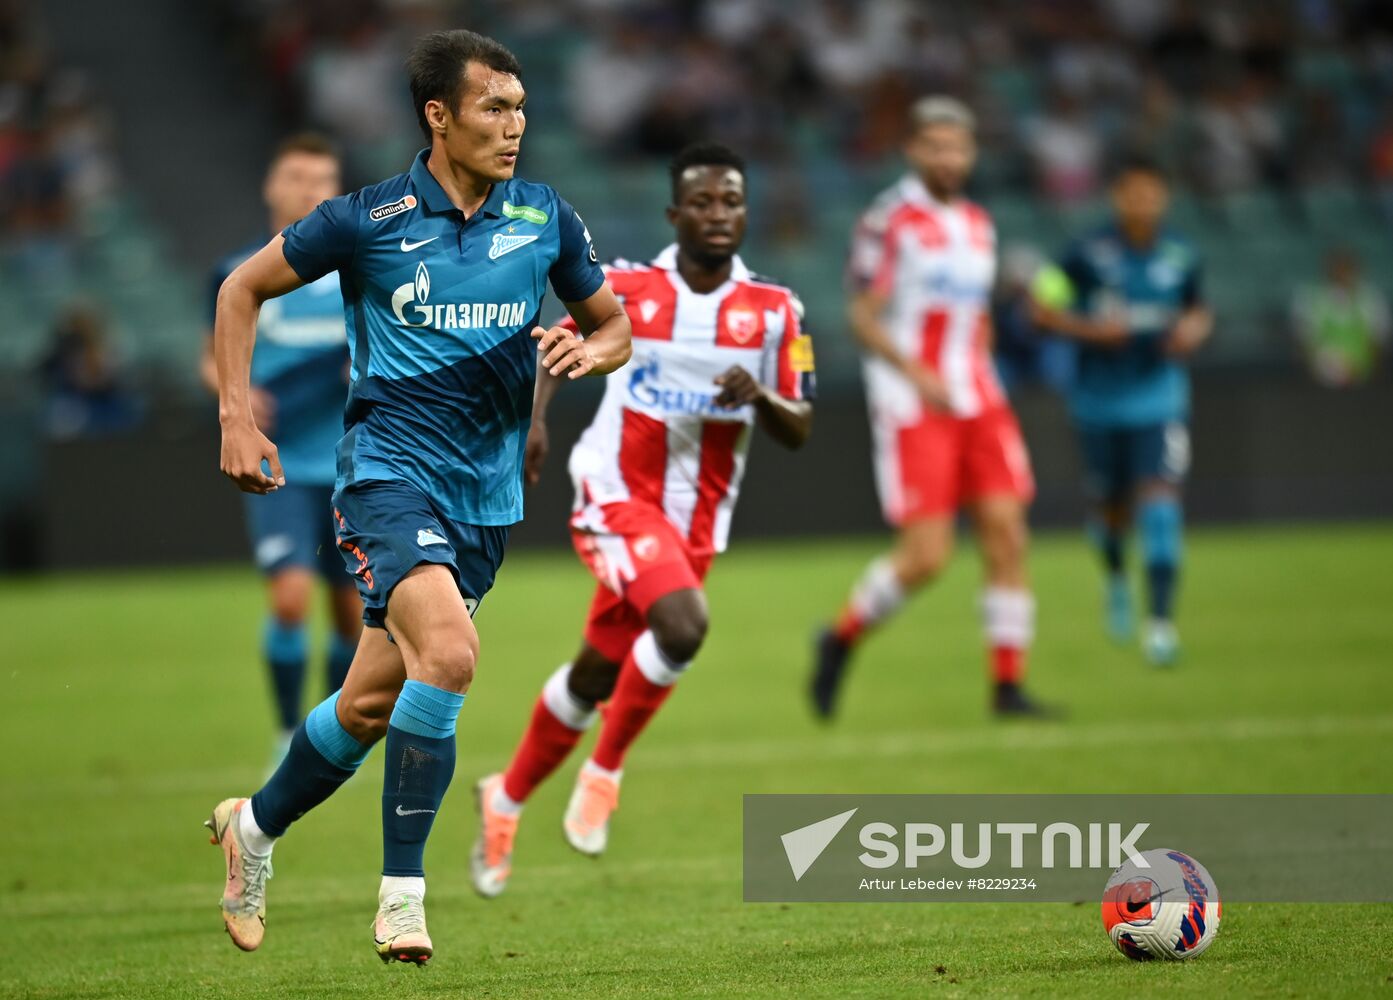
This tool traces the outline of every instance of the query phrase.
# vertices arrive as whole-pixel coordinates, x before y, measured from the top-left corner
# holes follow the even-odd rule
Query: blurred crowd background
[[[1219,332],[1197,365],[1239,379],[1291,380],[1382,393],[1393,275],[1393,8],[1387,0],[983,0],[970,4],[920,0],[508,0],[211,0],[198,6],[171,0],[0,0],[0,487],[1,565],[44,560],[24,547],[55,488],[42,482],[56,442],[101,438],[169,441],[213,424],[195,364],[208,319],[206,276],[214,259],[266,232],[258,192],[266,154],[285,133],[314,127],[342,143],[350,188],[402,170],[420,144],[401,65],[412,38],[435,27],[464,26],[500,37],[520,55],[531,103],[520,174],[553,184],[583,212],[603,255],[647,257],[667,242],[665,158],[691,138],[720,137],[748,154],[753,164],[750,263],[802,292],[817,339],[821,385],[834,401],[860,392],[854,352],[844,328],[840,278],[850,225],[875,192],[903,169],[897,156],[907,105],[928,91],[964,97],[979,114],[983,153],[973,192],[995,215],[1002,238],[1001,359],[1013,386],[1058,388],[1069,362],[1020,323],[1019,295],[1036,268],[1102,215],[1109,167],[1120,155],[1144,150],[1164,163],[1175,183],[1173,224],[1201,247]]]

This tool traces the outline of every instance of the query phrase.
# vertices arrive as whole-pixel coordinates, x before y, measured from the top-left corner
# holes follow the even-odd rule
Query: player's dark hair
[[[713,142],[696,142],[688,145],[678,152],[670,163],[669,171],[671,180],[672,198],[674,205],[679,201],[682,176],[689,168],[699,166],[723,166],[733,168],[743,176],[746,172],[746,165],[743,157],[725,145]]]
[[[429,141],[433,134],[425,115],[425,105],[431,101],[440,101],[454,112],[457,108],[465,82],[466,67],[469,62],[477,62],[492,70],[521,78],[521,67],[515,55],[506,47],[492,38],[464,29],[434,31],[422,37],[414,44],[406,62],[413,103],[421,130]]]
[[[326,136],[313,132],[302,132],[283,139],[275,148],[270,159],[270,165],[273,166],[287,155],[298,153],[329,157],[337,160],[341,159],[338,147]]]
[[[1130,174],[1137,173],[1148,175],[1165,184],[1169,184],[1169,178],[1166,170],[1160,161],[1150,154],[1139,152],[1131,152],[1120,157],[1114,165],[1111,182],[1115,183]]]

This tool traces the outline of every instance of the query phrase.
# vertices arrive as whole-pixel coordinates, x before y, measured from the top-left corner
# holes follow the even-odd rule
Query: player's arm
[[[1187,307],[1177,319],[1166,338],[1165,353],[1174,357],[1189,357],[1203,345],[1213,333],[1214,323],[1213,313],[1206,305],[1198,303]]]
[[[199,360],[199,380],[213,397],[218,397],[217,363],[215,356],[213,331],[210,327],[206,332]],[[274,428],[276,409],[275,398],[266,390],[252,385],[250,392],[250,400],[253,416],[258,427],[269,434]]]
[[[1118,347],[1124,343],[1129,334],[1125,323],[1114,317],[1093,318],[1076,311],[1074,307],[1077,300],[1074,280],[1067,269],[1050,264],[1040,269],[1032,283],[1030,293],[1030,319],[1035,328],[1097,347]]]
[[[814,356],[812,338],[802,327],[803,307],[797,296],[791,293],[783,309],[783,326],[776,341],[771,340],[765,347],[763,378],[757,379],[742,366],[732,366],[713,381],[721,389],[713,403],[718,407],[732,409],[748,405],[753,407],[756,421],[762,429],[784,447],[795,450],[803,446],[811,434],[813,415],[812,398],[815,392]]]
[[[581,302],[565,303],[569,317],[549,329],[536,327],[531,334],[538,342],[538,358],[531,425],[525,448],[524,466],[526,480],[531,486],[539,482],[542,468],[549,450],[547,412],[550,402],[563,381],[591,374],[607,374],[627,363],[631,354],[631,323],[607,280],[596,292]]]
[[[1214,319],[1212,312],[1202,298],[1200,266],[1194,261],[1187,271],[1181,290],[1181,302],[1183,310],[1167,335],[1164,344],[1164,352],[1171,357],[1187,358],[1200,348],[1213,333]]]
[[[854,338],[863,350],[887,362],[913,384],[924,402],[940,410],[948,410],[951,405],[945,384],[934,372],[899,350],[885,328],[882,317],[889,303],[889,296],[872,288],[853,294],[848,306],[848,319]]]
[[[576,379],[588,375],[606,375],[623,366],[631,357],[631,326],[628,316],[606,280],[592,295],[580,302],[566,302],[565,306],[575,325],[559,324],[549,329],[535,328],[532,334],[541,353],[540,367],[556,378]]]
[[[861,350],[883,360],[914,385],[922,400],[934,409],[950,410],[951,402],[946,386],[936,374],[916,359],[901,352],[883,323],[890,302],[898,251],[896,233],[891,220],[868,215],[859,223],[853,236],[848,271],[851,293],[847,308],[847,318],[854,338]]]
[[[267,494],[285,483],[276,446],[259,430],[252,411],[250,373],[258,313],[265,300],[282,295],[305,284],[284,256],[284,237],[280,235],[233,271],[218,291],[214,328],[213,349],[222,436],[221,469],[244,492]],[[260,467],[265,459],[272,473],[268,477]]]
[[[746,369],[737,365],[728,369],[714,380],[721,390],[714,401],[716,406],[726,409],[734,409],[748,405],[753,405],[758,425],[781,445],[792,450],[800,448],[811,435],[813,415],[812,403],[808,400],[786,398],[760,382]]]

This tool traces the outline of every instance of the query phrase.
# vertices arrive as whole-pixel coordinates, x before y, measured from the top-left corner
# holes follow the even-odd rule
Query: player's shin
[[[286,623],[272,615],[267,618],[263,636],[263,652],[269,671],[280,727],[286,733],[292,732],[301,721],[301,709],[308,651],[308,641],[304,623]]]
[[[1146,498],[1139,507],[1138,518],[1145,554],[1149,596],[1149,610],[1152,620],[1169,622],[1173,616],[1174,595],[1181,561],[1183,516],[1179,501],[1175,496],[1163,495]]]
[[[295,732],[286,756],[270,779],[251,799],[251,808],[242,810],[243,831],[253,852],[263,848],[269,852],[271,840],[284,834],[290,824],[326,799],[355,772],[371,748],[360,743],[344,729],[337,717],[338,691],[313,709]]]
[[[673,686],[690,664],[673,662],[661,651],[651,631],[644,631],[635,642],[622,664],[613,694],[606,709],[599,738],[590,761],[603,771],[616,773],[621,770],[626,752],[670,694]]]
[[[868,630],[895,613],[903,604],[907,596],[904,585],[900,581],[890,558],[883,557],[871,563],[855,586],[833,629],[835,635],[844,645],[851,646]]]
[[[455,738],[456,723],[465,695],[413,680],[406,680],[392,713],[387,733],[382,806],[384,850],[383,877],[423,877],[423,851],[434,820],[454,772],[456,755]]]
[[[493,807],[504,813],[515,813],[532,793],[568,756],[595,718],[595,706],[581,701],[569,690],[568,679],[572,666],[568,663],[557,669],[546,683],[534,708],[530,722],[495,795]]]

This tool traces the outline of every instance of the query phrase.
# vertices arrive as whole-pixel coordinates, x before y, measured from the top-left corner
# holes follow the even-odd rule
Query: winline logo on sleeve
[[[369,216],[372,221],[379,221],[412,209],[417,206],[417,200],[414,195],[409,194],[394,202],[378,206],[370,210]]]

